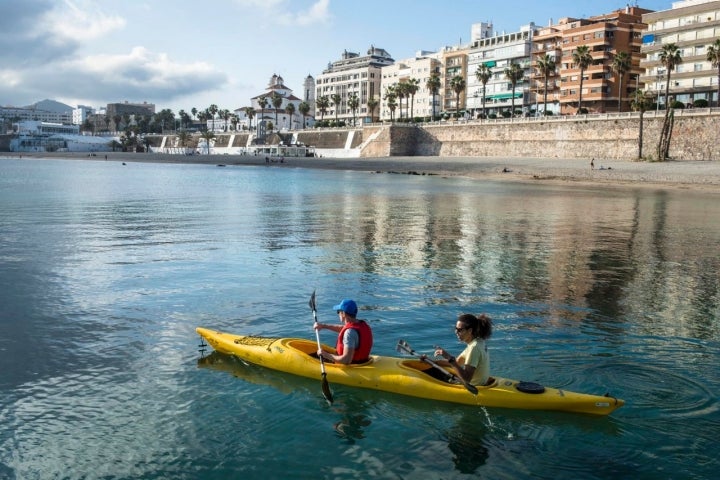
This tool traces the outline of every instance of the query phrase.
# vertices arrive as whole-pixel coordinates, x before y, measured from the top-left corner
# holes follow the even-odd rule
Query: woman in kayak
[[[465,350],[456,358],[440,347],[436,347],[435,356],[442,356],[445,360],[437,361],[439,365],[453,367],[464,380],[474,385],[484,385],[488,381],[489,375],[490,359],[485,340],[491,336],[492,330],[492,321],[487,315],[483,314],[477,316],[469,314],[460,314],[456,322],[455,332],[459,340],[467,344]]]
[[[345,298],[341,303],[333,307],[337,312],[342,325],[329,325],[316,322],[313,327],[317,330],[327,329],[338,332],[335,354],[319,349],[317,354],[326,360],[341,364],[354,364],[368,362],[373,343],[373,337],[371,327],[364,321],[356,318],[358,309],[355,301]]]

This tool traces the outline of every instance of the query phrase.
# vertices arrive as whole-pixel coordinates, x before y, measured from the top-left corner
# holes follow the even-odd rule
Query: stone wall
[[[405,147],[393,145],[392,155],[436,156],[447,157],[468,157],[583,158],[637,159],[638,153],[640,119],[635,115],[617,118],[594,118],[578,119],[571,117],[548,121],[485,123],[429,125],[413,128],[404,126],[391,127],[399,132],[390,135],[393,141],[400,141]],[[670,150],[671,158],[682,160],[720,160],[720,143],[714,140],[720,130],[720,114],[704,115],[682,113],[676,116]],[[643,129],[643,158],[654,158],[663,120],[663,111],[656,116],[653,112],[644,118]]]

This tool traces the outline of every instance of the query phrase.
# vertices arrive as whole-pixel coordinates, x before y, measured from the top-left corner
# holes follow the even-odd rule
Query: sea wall
[[[602,158],[632,160],[638,157],[640,126],[639,116],[633,114],[626,117],[590,117],[584,118],[564,117],[554,120],[540,120],[512,122],[458,123],[418,126],[393,126],[389,135],[391,145],[389,149],[390,155],[460,157],[485,157],[576,158]],[[713,141],[720,129],[720,112],[713,114],[694,114],[682,113],[675,116],[670,152],[671,158],[682,160],[720,160],[720,143]],[[654,158],[664,117],[662,112],[645,114],[643,122],[643,158]]]

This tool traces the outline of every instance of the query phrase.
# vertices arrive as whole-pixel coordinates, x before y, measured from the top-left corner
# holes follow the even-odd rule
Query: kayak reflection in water
[[[492,321],[487,315],[483,314],[477,316],[470,314],[460,314],[456,322],[455,332],[459,340],[467,344],[466,348],[456,359],[443,348],[436,346],[435,356],[440,356],[446,359],[436,362],[441,366],[453,367],[461,378],[474,385],[485,385],[489,379],[490,361],[489,353],[487,349],[486,340],[492,335]]]
[[[355,300],[345,299],[333,308],[339,316],[341,325],[332,325],[316,322],[313,327],[317,330],[327,329],[338,332],[335,355],[320,348],[317,353],[325,360],[340,364],[356,364],[368,362],[373,343],[373,337],[371,327],[364,321],[356,318],[358,308]]]

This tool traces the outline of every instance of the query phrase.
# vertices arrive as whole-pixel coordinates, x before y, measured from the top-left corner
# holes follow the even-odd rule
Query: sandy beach
[[[81,153],[1,153],[0,158],[28,159],[45,158],[60,158],[103,161],[107,161],[134,162],[208,164],[229,166],[240,165],[262,165],[279,168],[308,168],[364,171],[382,173],[455,176],[498,181],[536,182],[571,184],[602,184],[608,186],[649,186],[659,188],[678,188],[720,191],[720,161],[708,161],[631,162],[598,158],[581,160],[577,159],[508,158],[432,157],[346,158],[300,158],[288,157],[283,159],[247,156],[235,155],[200,155],[184,156],[164,154],[107,152],[91,156]]]

